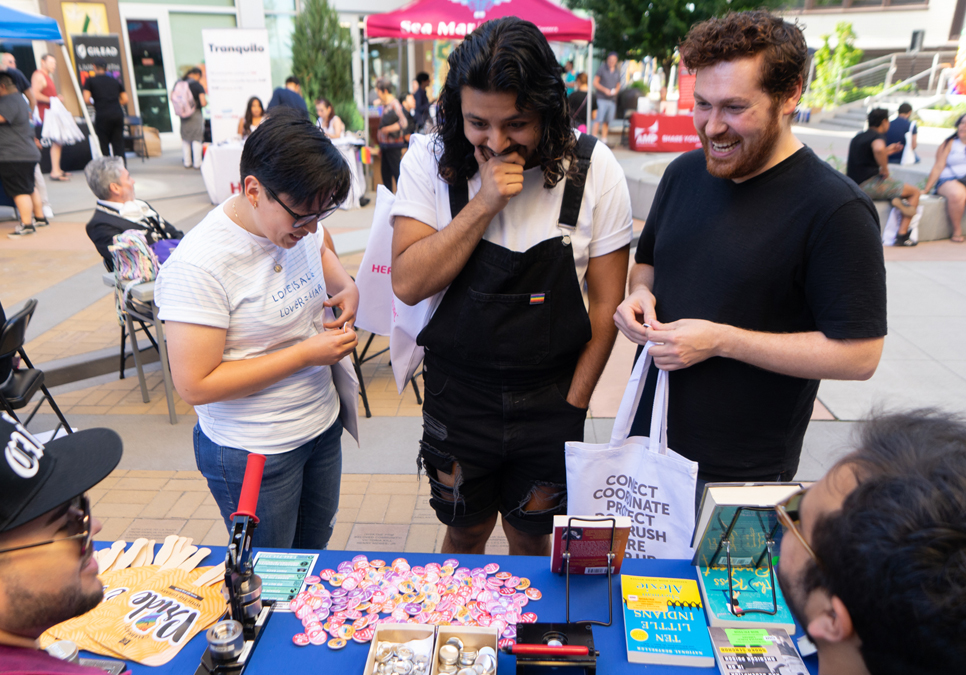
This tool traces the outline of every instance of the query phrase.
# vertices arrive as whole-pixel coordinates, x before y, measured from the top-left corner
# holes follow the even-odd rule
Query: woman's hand
[[[351,353],[358,343],[358,336],[353,329],[347,327],[344,331],[340,329],[325,331],[309,338],[299,345],[305,356],[306,366],[329,366],[334,365]]]
[[[359,303],[359,294],[358,289],[354,283],[350,283],[340,292],[325,301],[324,304],[327,307],[336,307],[340,308],[341,312],[337,319],[331,322],[322,324],[325,328],[330,330],[341,329],[347,322],[350,328],[353,326]]]

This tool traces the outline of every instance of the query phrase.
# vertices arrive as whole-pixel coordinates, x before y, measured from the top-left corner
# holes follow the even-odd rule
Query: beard
[[[778,103],[772,103],[769,120],[763,129],[754,137],[741,137],[729,132],[710,139],[701,128],[697,130],[706,159],[707,170],[714,177],[731,180],[743,178],[759,170],[771,157],[782,131],[782,116]],[[740,141],[737,153],[724,159],[711,156],[711,142],[724,145]]]
[[[780,563],[777,569],[777,577],[780,588],[788,606],[790,612],[797,623],[807,633],[807,621],[804,607],[805,603],[804,599],[806,595],[804,588],[803,579],[805,575],[804,569],[798,579],[794,580],[787,577],[783,573]]]
[[[6,631],[22,635],[29,635],[36,631],[42,631],[69,619],[85,614],[100,604],[103,597],[103,587],[98,580],[96,590],[84,593],[79,582],[70,587],[54,591],[39,589],[33,589],[15,579],[5,578],[4,583],[5,604],[8,611],[1,628]]]

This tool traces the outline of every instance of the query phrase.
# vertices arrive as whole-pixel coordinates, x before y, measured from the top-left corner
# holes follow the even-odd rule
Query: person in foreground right
[[[878,416],[864,424],[856,450],[839,461],[821,480],[775,507],[786,529],[782,542],[778,576],[790,609],[818,648],[819,668],[822,675],[943,675],[962,671],[966,658],[966,424],[950,415],[928,410]]]
[[[789,481],[795,474],[820,379],[862,380],[871,377],[877,368],[886,332],[885,270],[877,214],[871,201],[855,184],[819,158],[796,138],[790,124],[802,91],[808,49],[800,28],[764,11],[734,13],[696,25],[681,46],[682,62],[696,74],[694,123],[704,150],[684,154],[667,166],[639,241],[627,296],[614,317],[623,334],[638,344],[657,343],[650,351],[658,368],[669,371],[668,446],[699,464],[697,495],[702,495],[704,481]],[[653,392],[644,393],[631,435],[647,435]]]

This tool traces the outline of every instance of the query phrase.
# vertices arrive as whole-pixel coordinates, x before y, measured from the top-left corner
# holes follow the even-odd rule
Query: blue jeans
[[[259,522],[253,538],[253,546],[274,548],[325,549],[332,533],[338,509],[341,478],[341,439],[343,427],[338,418],[331,427],[311,441],[288,452],[267,456],[256,511]],[[231,529],[231,514],[236,510],[249,453],[242,449],[217,445],[196,425],[194,429],[194,447],[197,467],[205,477],[230,533]]]

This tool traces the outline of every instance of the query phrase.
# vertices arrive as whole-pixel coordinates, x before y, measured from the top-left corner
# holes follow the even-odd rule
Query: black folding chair
[[[33,367],[24,349],[26,330],[30,320],[37,306],[37,299],[30,299],[18,313],[8,318],[0,333],[0,359],[10,358],[19,353],[22,364],[27,368],[15,368],[7,383],[0,388],[0,403],[9,415],[20,422],[15,411],[26,407],[39,389],[60,421],[54,432],[54,436],[62,425],[67,433],[73,433],[70,426],[44,383],[44,372]],[[43,404],[43,398],[22,424],[27,427]]]
[[[148,154],[145,139],[143,133],[142,119],[137,116],[125,116],[123,137],[125,142],[130,140],[133,153],[141,157],[143,164]]]

